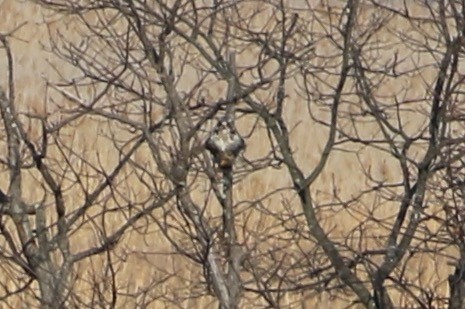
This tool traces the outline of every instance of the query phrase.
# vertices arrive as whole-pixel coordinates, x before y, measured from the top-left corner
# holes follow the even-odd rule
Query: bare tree
[[[143,135],[121,147],[114,138],[114,149],[119,158],[115,165],[108,167],[94,160],[83,157],[79,150],[63,131],[72,127],[72,122],[79,118],[87,117],[89,113],[80,111],[58,121],[51,120],[54,115],[41,115],[24,113],[17,110],[13,59],[14,55],[9,44],[9,39],[16,30],[0,35],[0,39],[6,55],[8,67],[8,93],[0,88],[0,107],[5,135],[4,144],[7,151],[0,163],[9,171],[9,187],[6,196],[2,191],[2,218],[0,227],[3,240],[2,247],[2,261],[6,263],[2,267],[15,283],[16,287],[13,291],[7,282],[2,284],[4,300],[21,293],[29,292],[40,300],[41,308],[62,308],[69,305],[94,307],[93,301],[89,302],[73,293],[75,281],[81,279],[76,267],[82,260],[106,253],[110,269],[109,278],[115,281],[116,273],[111,262],[113,258],[109,253],[128,230],[134,229],[137,222],[146,217],[155,209],[160,207],[175,194],[175,190],[152,188],[150,196],[140,200],[125,200],[120,197],[122,185],[130,181],[131,175],[124,172],[125,166],[129,164],[134,154],[141,146],[145,140]],[[78,235],[80,230],[97,226],[98,236],[98,243],[87,248],[71,249],[71,243]],[[43,196],[42,200],[31,204],[26,203],[24,199],[32,184],[39,187]],[[110,229],[106,221],[116,209],[125,218],[117,227]],[[110,305],[114,308],[118,296],[113,288],[109,301],[106,296],[98,301],[103,308]],[[31,137],[31,126],[38,126],[41,130],[37,140]],[[76,195],[72,200],[65,197],[71,192]],[[92,286],[94,297],[99,291],[97,287]],[[37,296],[33,281],[37,282],[39,292]],[[156,129],[160,124],[154,124],[152,130]],[[96,97],[104,95],[104,91]],[[90,284],[97,284],[96,280]]]
[[[9,172],[10,189],[0,196],[2,207],[2,258],[10,272],[20,273],[15,292],[3,284],[3,299],[27,293],[37,297],[43,307],[84,307],[153,306],[158,301],[175,306],[237,308],[248,305],[278,308],[303,306],[324,295],[346,304],[360,304],[368,308],[421,307],[463,308],[465,251],[463,241],[463,144],[462,72],[465,4],[460,1],[339,1],[157,1],[100,1],[36,0],[45,10],[50,39],[43,48],[59,59],[58,78],[46,78],[47,99],[54,112],[34,114],[21,111],[16,104],[11,31],[0,36],[9,66],[8,89],[0,91],[0,108],[6,135],[2,136],[6,154],[0,162]],[[118,269],[132,254],[144,257],[156,274],[142,289],[129,293],[131,283],[118,275]],[[96,148],[85,152],[69,137],[82,131],[77,122],[96,125]],[[38,186],[44,199],[29,205],[25,200],[24,178]],[[79,237],[87,229],[93,229],[99,242],[77,247]],[[129,238],[139,237],[156,247],[151,254],[133,245]],[[188,270],[159,266],[164,255]],[[30,133],[29,126],[41,127],[39,137]],[[57,19],[67,27],[54,27]],[[87,293],[78,288],[86,282]],[[91,275],[80,272],[91,267]]]

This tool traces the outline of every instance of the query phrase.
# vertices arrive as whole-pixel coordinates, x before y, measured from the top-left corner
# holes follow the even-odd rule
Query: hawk
[[[237,132],[232,122],[224,118],[220,119],[207,140],[205,144],[206,149],[213,155],[214,160],[220,168],[230,168],[232,167],[237,156],[245,147],[245,143],[242,137]]]

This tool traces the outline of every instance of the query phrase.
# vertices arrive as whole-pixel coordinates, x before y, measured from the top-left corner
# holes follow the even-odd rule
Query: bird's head
[[[219,119],[217,124],[215,127],[214,132],[217,134],[221,133],[220,132],[224,134],[232,135],[237,133],[235,128],[234,125],[231,120],[230,120],[225,117]]]

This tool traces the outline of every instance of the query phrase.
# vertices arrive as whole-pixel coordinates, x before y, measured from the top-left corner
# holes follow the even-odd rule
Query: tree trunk
[[[449,309],[465,309],[465,269],[464,265],[465,260],[462,258],[459,264],[456,266],[454,274],[450,275],[448,279],[449,282],[450,292]]]

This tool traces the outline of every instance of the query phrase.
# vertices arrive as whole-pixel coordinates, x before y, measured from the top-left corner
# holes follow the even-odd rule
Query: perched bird
[[[232,122],[224,118],[220,119],[207,140],[205,144],[206,149],[210,151],[213,156],[215,161],[220,168],[230,168],[232,167],[237,156],[245,147],[245,143],[242,137],[238,134],[233,125]]]

